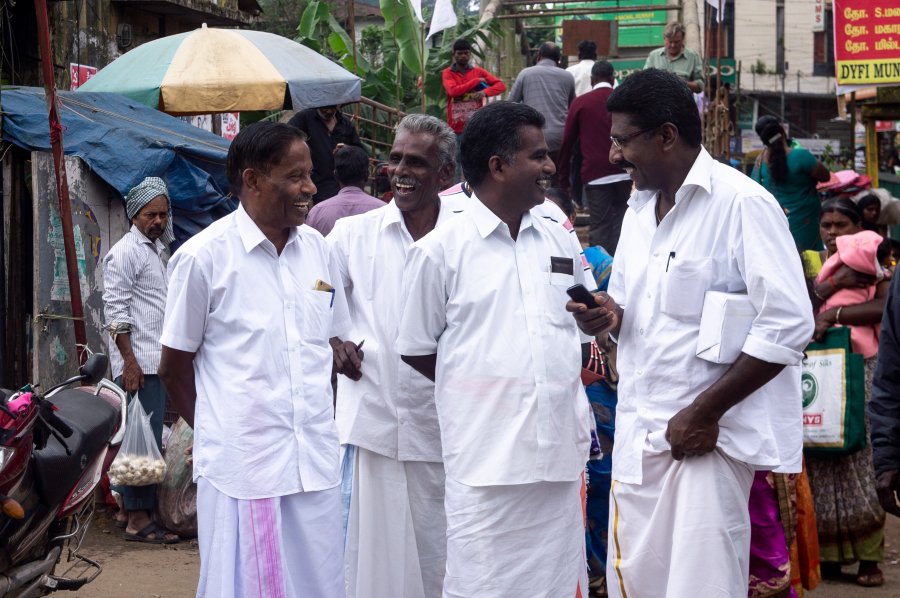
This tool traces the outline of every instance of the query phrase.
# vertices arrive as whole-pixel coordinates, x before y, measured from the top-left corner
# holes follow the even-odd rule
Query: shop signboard
[[[879,85],[900,85],[900,4],[895,0],[833,0],[836,75],[838,86]]]
[[[70,63],[70,80],[71,84],[70,89],[73,91],[85,83],[94,75],[98,72],[98,68],[96,67],[74,63]]]
[[[634,72],[643,69],[646,59],[610,59],[609,62],[613,65],[616,70],[616,78],[620,80]],[[732,58],[722,58],[720,63],[723,84],[736,84],[736,61]],[[714,58],[708,66],[707,71],[711,80],[714,80],[717,74],[717,65]]]
[[[556,24],[561,25],[563,20],[569,20],[582,18],[596,20],[614,20],[618,22],[618,48],[633,47],[651,47],[662,46],[664,42],[663,30],[666,23],[668,12],[664,10],[640,10],[633,12],[601,13],[588,15],[556,17]],[[592,2],[579,3],[577,8],[626,8],[632,6],[644,9],[651,6],[659,6],[663,7],[667,4],[667,0],[597,0]]]

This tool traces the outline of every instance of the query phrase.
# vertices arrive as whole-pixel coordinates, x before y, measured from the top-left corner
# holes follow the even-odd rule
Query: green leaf
[[[399,49],[399,56],[404,66],[417,76],[422,75],[422,50],[421,46],[422,32],[422,25],[416,17],[409,0],[380,0],[380,6],[386,25],[391,31]]]
[[[298,38],[312,39],[316,37],[321,20],[318,15],[321,6],[325,8],[327,14],[327,6],[317,1],[313,1],[308,4],[303,13],[299,24],[297,28]]]

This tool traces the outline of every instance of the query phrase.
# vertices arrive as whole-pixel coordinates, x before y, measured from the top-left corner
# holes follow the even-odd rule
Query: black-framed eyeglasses
[[[644,129],[627,135],[621,136],[610,136],[610,140],[617,149],[623,150],[628,141],[642,134],[652,132],[660,127],[652,127],[654,128]]]

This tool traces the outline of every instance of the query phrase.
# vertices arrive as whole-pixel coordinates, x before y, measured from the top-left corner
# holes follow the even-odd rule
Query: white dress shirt
[[[160,340],[165,310],[167,284],[166,269],[160,257],[165,248],[161,240],[151,241],[135,225],[114,245],[103,259],[104,302],[104,319],[107,327],[123,324],[130,325],[130,341],[134,355],[144,375],[156,375],[159,365],[161,349]],[[109,342],[110,362],[114,379],[123,374],[124,361],[112,337]]]
[[[331,336],[347,334],[349,319],[338,268],[323,237],[307,225],[292,230],[281,256],[240,205],[234,213],[222,218],[181,246],[169,263],[170,282],[162,344],[173,349],[195,352],[194,367],[197,396],[195,413],[194,478],[204,477],[219,491],[233,498],[256,499],[331,488],[339,483],[339,444],[334,419],[331,384],[332,352],[328,341]],[[313,290],[317,279],[332,285],[335,292]]]
[[[348,340],[358,343],[365,339],[362,377],[358,382],[341,375],[338,379],[336,418],[341,443],[355,445],[388,457],[405,461],[441,462],[440,432],[434,401],[434,383],[401,361],[395,347],[403,300],[402,279],[406,255],[414,240],[407,229],[401,212],[393,201],[383,207],[360,215],[340,219],[327,238],[340,269],[352,321]],[[442,200],[436,227],[450,218],[459,200]]]
[[[758,468],[787,472],[800,472],[802,449],[802,408],[799,364],[813,331],[813,319],[801,265],[783,210],[768,191],[736,170],[717,162],[703,148],[677,193],[675,206],[656,227],[656,193],[638,190],[630,198],[607,292],[625,309],[620,332],[617,364],[619,375],[616,434],[613,457],[613,478],[626,483],[641,483],[642,450],[668,451],[664,436],[669,420],[724,374],[730,365],[712,363],[696,357],[699,323],[706,290],[748,294],[757,312],[742,352],[767,362],[788,365],[779,375],[731,409],[721,418],[718,445],[727,455]]]
[[[595,61],[590,59],[582,59],[576,64],[565,69],[572,74],[575,80],[575,91],[577,97],[592,90],[591,81],[591,72]]]
[[[401,355],[437,354],[436,397],[447,477],[470,486],[510,485],[547,481],[573,481],[582,474],[589,447],[589,408],[580,379],[580,335],[571,314],[565,311],[566,289],[577,281],[591,287],[579,257],[581,247],[576,238],[556,223],[539,215],[537,208],[523,215],[518,237],[514,242],[505,223],[473,196],[467,203],[466,211],[415,243],[409,251],[404,279],[405,304],[396,347]]]

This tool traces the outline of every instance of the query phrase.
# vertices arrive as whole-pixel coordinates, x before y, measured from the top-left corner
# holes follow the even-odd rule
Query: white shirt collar
[[[471,216],[482,238],[486,238],[496,230],[500,225],[505,223],[481,201],[473,191],[471,198],[473,200],[470,207],[467,211]],[[532,226],[532,219],[530,211],[523,213],[519,229],[521,231]]]
[[[594,90],[602,88],[613,88],[613,85],[607,82],[603,81],[601,81],[592,87]]]
[[[265,235],[245,210],[240,202],[235,214],[235,221],[244,249],[248,253],[253,249],[264,242],[268,241],[271,243]],[[298,233],[298,227],[293,227],[290,232],[286,245],[290,244],[296,240]]]
[[[136,225],[132,224],[130,232],[135,235],[139,243],[151,245],[157,254],[165,250],[165,246],[159,239],[152,241],[142,233]]]
[[[701,145],[701,150],[683,182],[676,193],[675,200],[676,204],[685,196],[685,192],[697,187],[704,189],[708,195],[711,191],[711,179],[715,162],[709,153]],[[656,197],[658,190],[635,190],[628,202],[629,206],[638,210]]]

